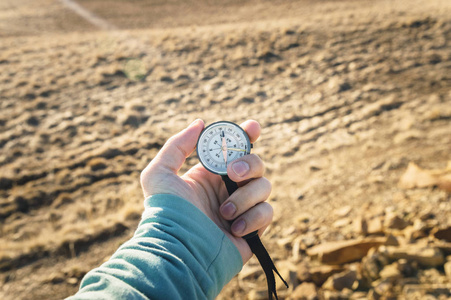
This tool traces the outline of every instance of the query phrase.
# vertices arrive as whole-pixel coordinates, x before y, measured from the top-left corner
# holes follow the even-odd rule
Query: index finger
[[[261,126],[260,125],[257,121],[253,120],[247,120],[240,125],[245,131],[248,135],[251,143],[254,143],[259,138],[261,130]]]

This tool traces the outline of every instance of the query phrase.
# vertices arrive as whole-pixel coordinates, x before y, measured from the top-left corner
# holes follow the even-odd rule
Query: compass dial
[[[226,121],[220,121],[210,125],[203,130],[199,138],[197,145],[197,152],[199,159],[205,168],[211,172],[221,175],[227,175],[227,165],[236,159],[250,153],[251,144],[247,135],[243,129],[236,124]]]

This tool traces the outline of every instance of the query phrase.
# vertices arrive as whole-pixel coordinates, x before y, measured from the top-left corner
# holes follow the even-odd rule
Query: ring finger
[[[232,234],[236,236],[240,237],[260,229],[264,229],[271,223],[273,216],[273,208],[268,202],[264,202],[260,203],[243,214],[232,223],[231,230]]]

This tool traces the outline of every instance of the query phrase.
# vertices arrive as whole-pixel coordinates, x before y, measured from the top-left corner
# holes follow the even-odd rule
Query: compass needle
[[[228,148],[228,150],[232,151],[247,152],[245,149],[232,148]]]
[[[226,140],[224,136],[224,132],[222,132],[222,151],[224,159],[225,164],[227,165],[227,145]]]

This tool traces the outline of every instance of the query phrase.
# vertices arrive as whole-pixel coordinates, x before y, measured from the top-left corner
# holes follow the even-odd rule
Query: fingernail
[[[228,218],[233,216],[236,211],[236,207],[235,206],[232,202],[229,202],[222,206],[221,205],[220,211],[223,217]]]
[[[242,161],[237,161],[239,162],[234,162],[232,165],[232,169],[235,173],[237,175],[241,177],[245,175],[248,172],[250,168],[248,164],[246,162]]]
[[[233,223],[231,228],[233,233],[236,234],[240,234],[245,231],[246,224],[244,220],[240,220]]]

